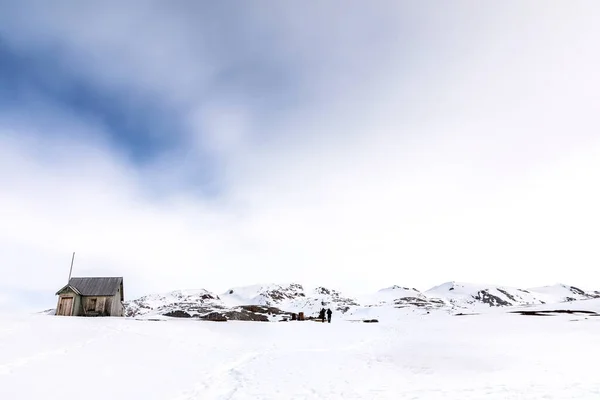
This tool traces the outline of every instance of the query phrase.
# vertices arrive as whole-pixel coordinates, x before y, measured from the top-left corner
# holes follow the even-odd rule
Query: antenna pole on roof
[[[75,255],[75,251],[74,253],[73,251],[71,264],[69,276],[68,283],[70,283],[73,267]]]

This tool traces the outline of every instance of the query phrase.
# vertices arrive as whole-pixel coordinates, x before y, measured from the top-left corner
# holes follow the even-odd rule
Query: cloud
[[[351,2],[344,7],[276,5],[267,9],[246,6],[234,11],[224,6],[172,5],[149,1],[139,8],[120,3],[77,5],[65,3],[45,9],[14,6],[1,12],[0,34],[14,53],[38,56],[56,48],[54,68],[64,80],[84,81],[93,94],[117,96],[113,105],[144,127],[143,133],[122,122],[107,124],[98,105],[91,104],[84,114],[65,106],[58,96],[36,88],[35,101],[22,100],[0,116],[0,167],[2,226],[0,230],[0,269],[10,290],[32,289],[51,296],[67,277],[71,251],[77,251],[76,273],[126,276],[129,296],[190,286],[219,290],[255,282],[296,281],[367,291],[397,283],[425,288],[449,279],[532,285],[561,281],[600,286],[592,267],[599,260],[594,248],[598,221],[598,124],[594,108],[600,83],[595,71],[600,59],[594,40],[598,27],[576,3],[537,10],[517,1],[471,8],[455,4],[434,9],[391,2],[367,8]],[[161,146],[144,164],[127,156],[127,151],[154,135],[172,135],[171,146]],[[153,111],[137,106],[150,100]]]

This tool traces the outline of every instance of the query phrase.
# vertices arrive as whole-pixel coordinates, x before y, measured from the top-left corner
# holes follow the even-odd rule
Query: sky
[[[76,252],[73,276],[124,276],[126,298],[179,289],[204,288],[219,293],[236,286],[275,282],[325,286],[351,293],[372,292],[395,284],[425,289],[450,280],[524,287],[563,283],[600,290],[600,185],[600,90],[599,3],[592,1],[550,1],[440,2],[383,1],[367,4],[359,1],[299,2],[108,1],[98,2],[24,0],[0,4],[0,309],[43,309],[55,306],[55,292],[67,282],[72,252]]]

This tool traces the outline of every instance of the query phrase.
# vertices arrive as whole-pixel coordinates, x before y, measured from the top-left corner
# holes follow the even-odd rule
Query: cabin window
[[[88,311],[96,311],[97,299],[93,298],[94,299],[89,299],[88,304]]]

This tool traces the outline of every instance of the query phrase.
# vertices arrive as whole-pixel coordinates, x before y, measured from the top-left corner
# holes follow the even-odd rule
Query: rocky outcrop
[[[447,305],[443,300],[434,298],[429,299],[421,297],[405,297],[394,300],[394,304],[396,308],[415,307],[428,309],[435,308],[439,308],[443,307]]]
[[[221,313],[217,312],[212,312],[200,317],[200,319],[208,321],[219,322],[227,322],[227,318]]]
[[[171,311],[164,314],[166,316],[176,318],[191,318],[191,315],[188,313],[184,311],[180,310],[174,310],[176,311]]]

